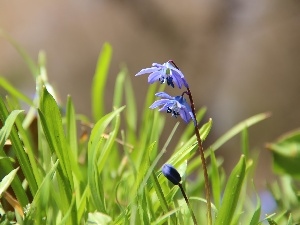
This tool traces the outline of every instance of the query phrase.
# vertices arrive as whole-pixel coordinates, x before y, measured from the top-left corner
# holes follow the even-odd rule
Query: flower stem
[[[194,224],[195,225],[197,225],[197,221],[192,209],[187,196],[185,193],[185,192],[181,183],[179,183],[178,186],[179,186],[182,193],[188,206],[189,210],[193,220]]]
[[[202,164],[203,171],[204,175],[205,184],[206,194],[207,208],[207,212],[208,224],[211,225],[212,223],[211,207],[210,192],[210,187],[207,169],[206,160],[204,154],[204,150],[201,139],[199,130],[197,126],[198,123],[197,122],[196,116],[195,107],[191,91],[190,90],[188,86],[187,88],[187,93],[186,93],[189,97],[189,98],[191,105],[192,112],[196,121],[195,132],[197,139],[198,144],[198,148],[200,153]]]

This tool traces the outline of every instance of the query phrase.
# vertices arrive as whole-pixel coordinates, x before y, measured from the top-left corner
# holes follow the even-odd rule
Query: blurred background
[[[0,27],[9,33],[35,60],[41,48],[47,53],[48,78],[58,91],[64,103],[68,94],[72,94],[78,113],[91,114],[90,89],[98,55],[104,42],[107,41],[113,45],[113,59],[107,86],[107,106],[111,107],[109,93],[113,92],[114,82],[122,62],[125,62],[132,77],[141,69],[150,66],[152,62],[162,63],[172,58],[182,70],[190,84],[198,109],[204,105],[208,108],[207,117],[213,118],[214,124],[210,139],[204,144],[208,146],[214,140],[237,123],[255,114],[268,111],[272,112],[272,117],[250,129],[250,144],[252,149],[258,150],[260,154],[257,175],[257,186],[263,187],[266,180],[270,180],[270,155],[264,147],[265,143],[272,141],[285,132],[300,127],[300,1],[294,0],[283,1],[279,0],[230,0],[226,1],[210,0],[163,1],[155,0],[144,1],[140,0],[127,0],[43,1],[33,0],[29,1],[0,1]],[[35,86],[31,74],[18,54],[6,40],[0,38],[0,74],[4,76],[14,85],[30,96],[35,92]],[[231,169],[232,163],[236,163],[240,155],[239,136],[223,147],[216,155],[222,154],[225,159],[226,168]],[[142,108],[147,87],[146,76],[133,79],[138,105]],[[168,132],[160,142],[165,143]],[[170,123],[172,128],[175,123],[172,117]]]

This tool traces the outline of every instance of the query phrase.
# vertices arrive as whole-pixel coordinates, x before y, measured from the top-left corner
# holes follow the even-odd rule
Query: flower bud
[[[181,180],[181,177],[179,173],[172,165],[168,164],[164,164],[162,168],[162,172],[165,177],[175,185],[178,185]]]

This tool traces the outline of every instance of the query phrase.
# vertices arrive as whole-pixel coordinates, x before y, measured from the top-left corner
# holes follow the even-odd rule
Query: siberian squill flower
[[[166,82],[166,83],[174,88],[174,84],[180,88],[184,86],[188,88],[188,84],[185,79],[183,74],[179,69],[175,67],[171,60],[167,62],[163,64],[154,63],[153,62],[152,67],[144,69],[143,69],[138,73],[134,76],[144,75],[142,74],[149,74],[148,81],[151,84],[157,81],[159,81],[161,84]]]
[[[191,120],[193,120],[195,127],[196,125],[196,121],[194,117],[190,106],[187,102],[185,98],[182,96],[177,96],[173,97],[164,92],[159,92],[155,94],[156,96],[161,98],[161,99],[154,102],[149,108],[153,109],[162,106],[159,110],[160,111],[165,111],[172,114],[172,116],[176,117],[179,116],[187,123]]]
[[[165,177],[175,185],[178,185],[180,183],[181,179],[181,177],[179,173],[172,165],[168,164],[164,164],[162,168],[162,172]]]

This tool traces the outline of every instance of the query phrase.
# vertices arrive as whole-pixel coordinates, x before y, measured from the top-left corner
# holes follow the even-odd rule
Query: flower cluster
[[[163,64],[153,63],[151,68],[143,69],[138,73],[134,76],[137,76],[145,74],[149,74],[148,81],[151,84],[158,81],[162,84],[166,82],[168,86],[174,87],[177,86],[180,90],[184,85],[188,90],[189,86],[183,74],[171,59],[169,61]],[[183,92],[182,95],[173,97],[164,92],[156,93],[156,96],[162,98],[154,102],[150,107],[152,109],[160,107],[159,111],[165,111],[175,117],[179,116],[187,123],[193,120],[195,126],[197,126],[195,117],[190,106],[187,102],[183,95],[187,92]]]

